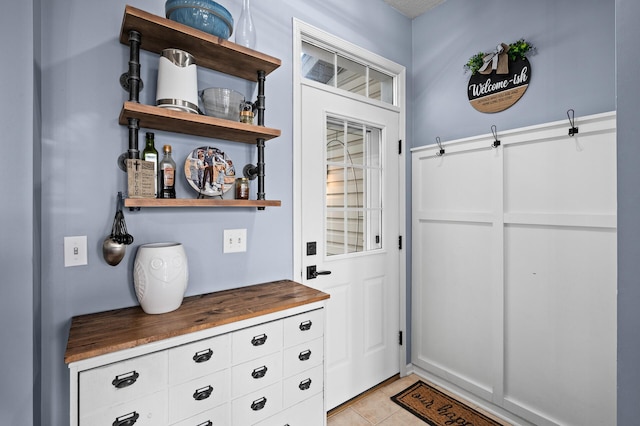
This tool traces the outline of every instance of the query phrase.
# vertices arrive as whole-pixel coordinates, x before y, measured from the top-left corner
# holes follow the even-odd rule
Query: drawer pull
[[[198,425],[195,426],[213,426],[213,423],[209,420],[207,421],[202,423]]]
[[[197,363],[202,363],[210,360],[213,354],[213,352],[211,349],[207,349],[199,352],[196,352],[193,357],[193,360]]]
[[[135,383],[139,377],[139,373],[133,371],[115,377],[112,382],[112,385],[119,389],[127,387]]]
[[[300,361],[305,361],[309,360],[311,355],[311,351],[310,350],[306,350],[299,353],[298,357]]]
[[[198,389],[194,392],[193,397],[196,401],[204,400],[210,397],[213,390],[213,387],[209,385],[203,388]]]
[[[307,390],[310,388],[312,380],[309,377],[308,379],[301,381],[298,387],[299,387],[300,390]]]
[[[310,330],[312,325],[312,321],[308,320],[301,323],[300,322],[299,329],[302,331],[306,331]]]
[[[267,335],[266,334],[262,334],[262,335],[252,337],[251,344],[254,346],[259,346],[264,345],[267,339]]]
[[[253,371],[251,374],[254,379],[257,379],[262,378],[265,376],[268,369],[266,366],[262,366],[253,370]]]
[[[263,397],[259,399],[252,402],[251,407],[252,410],[254,411],[258,411],[264,408],[266,404],[267,400],[266,397]]]
[[[134,425],[139,417],[139,415],[137,412],[133,412],[116,418],[115,420],[112,424],[112,426],[130,426]]]

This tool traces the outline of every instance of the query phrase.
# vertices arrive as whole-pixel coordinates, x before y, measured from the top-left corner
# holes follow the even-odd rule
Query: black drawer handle
[[[300,390],[307,390],[310,388],[312,380],[309,377],[308,379],[301,381],[298,387],[299,387]]]
[[[195,426],[213,426],[213,423],[209,420],[207,421],[202,423],[198,425]]]
[[[312,321],[308,320],[301,323],[300,322],[299,329],[302,331],[306,331],[310,330],[312,325]]]
[[[268,369],[266,366],[262,366],[253,370],[253,371],[251,374],[254,379],[257,379],[262,378],[265,376]]]
[[[210,397],[212,393],[213,389],[211,385],[198,389],[194,392],[193,397],[196,401],[204,400]]]
[[[306,350],[299,353],[298,357],[300,361],[305,361],[309,360],[311,355],[311,351],[310,350]]]
[[[266,397],[263,397],[259,399],[252,402],[251,407],[252,410],[254,411],[258,411],[264,408],[266,404],[267,400]]]
[[[267,339],[267,335],[266,334],[262,334],[262,335],[252,337],[251,344],[254,346],[259,346],[264,345]]]
[[[196,352],[193,357],[193,360],[197,363],[202,363],[210,360],[213,354],[213,352],[211,349],[207,349],[199,352]]]
[[[139,377],[139,373],[135,371],[130,372],[117,376],[112,380],[112,385],[119,389],[127,387],[135,383]]]
[[[139,415],[137,412],[133,412],[127,414],[120,417],[117,417],[112,424],[112,426],[130,426],[134,425],[139,417]]]

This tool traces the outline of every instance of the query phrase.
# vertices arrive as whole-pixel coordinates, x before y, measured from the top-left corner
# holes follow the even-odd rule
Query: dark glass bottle
[[[159,164],[160,184],[158,198],[176,198],[175,185],[176,164],[171,155],[171,145],[163,145],[163,158]]]
[[[154,188],[154,196],[158,198],[158,152],[155,147],[154,142],[154,133],[150,132],[146,132],[146,140],[145,147],[142,154],[142,160],[149,161],[154,163],[154,177],[155,181]]]

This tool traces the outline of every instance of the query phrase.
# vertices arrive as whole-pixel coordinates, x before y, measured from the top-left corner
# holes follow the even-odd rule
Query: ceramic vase
[[[134,285],[137,298],[144,312],[148,314],[159,314],[173,311],[179,308],[183,300],[188,283],[188,264],[184,248],[181,243],[168,242],[141,245],[137,251],[134,264]]]

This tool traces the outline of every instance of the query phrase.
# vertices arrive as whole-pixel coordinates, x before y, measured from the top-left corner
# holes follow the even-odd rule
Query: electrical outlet
[[[86,265],[88,264],[87,257],[87,236],[75,236],[71,237],[64,237],[64,266],[66,267]]]
[[[247,251],[246,247],[247,229],[231,229],[229,230],[224,230],[223,237],[223,252],[228,253],[245,252]]]

